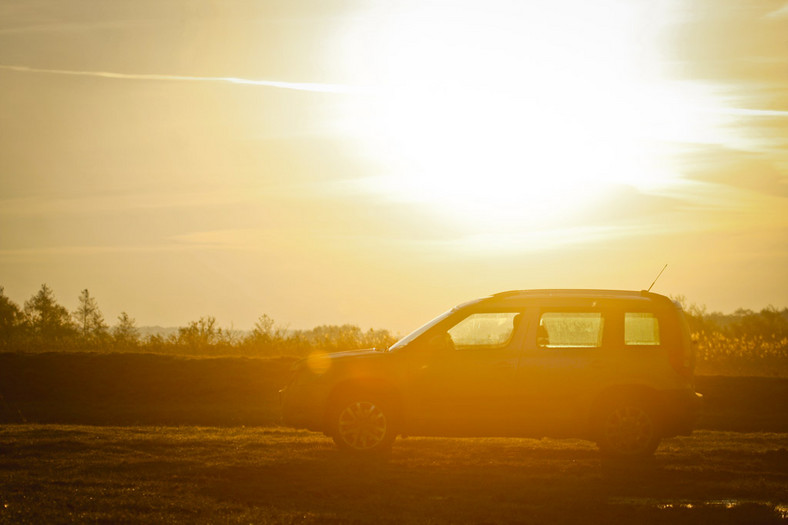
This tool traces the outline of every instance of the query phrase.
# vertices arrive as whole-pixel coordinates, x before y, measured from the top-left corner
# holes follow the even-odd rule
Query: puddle
[[[727,499],[711,500],[689,501],[667,501],[648,498],[613,498],[610,503],[619,504],[648,506],[655,507],[659,509],[687,509],[716,508],[733,509],[745,505],[755,505],[762,506],[773,509],[780,519],[788,519],[788,504],[774,504],[770,502],[754,500],[740,499]]]
[[[696,503],[681,502],[679,503],[668,503],[656,504],[657,508],[661,509],[684,508],[690,509],[700,507],[719,507],[727,509],[732,509],[744,503],[767,504],[763,502],[732,500],[710,500]]]

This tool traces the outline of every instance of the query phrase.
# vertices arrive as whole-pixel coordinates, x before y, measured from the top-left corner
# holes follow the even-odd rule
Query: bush
[[[707,315],[705,308],[692,305],[686,308],[693,339],[696,345],[697,369],[702,374],[788,376],[788,307],[778,311],[775,307],[768,307],[757,313],[750,310],[740,309],[729,315],[716,312]]]

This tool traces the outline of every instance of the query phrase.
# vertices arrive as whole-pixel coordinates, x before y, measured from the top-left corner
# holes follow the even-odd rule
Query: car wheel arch
[[[605,389],[598,394],[592,404],[589,413],[589,422],[593,431],[600,415],[604,410],[612,404],[627,401],[635,402],[643,405],[650,410],[657,424],[661,425],[664,415],[664,405],[661,394],[655,389],[642,385],[616,385]]]
[[[370,378],[354,378],[345,380],[337,384],[330,392],[327,398],[324,414],[324,428],[327,433],[331,431],[331,426],[329,422],[330,417],[336,405],[339,401],[348,397],[360,395],[379,400],[386,403],[393,412],[392,415],[398,418],[401,417],[402,407],[401,396],[397,388],[391,383],[384,379],[368,377]]]
[[[611,388],[600,394],[595,401],[591,413],[588,437],[596,442],[602,455],[616,459],[641,459],[653,455],[663,436],[663,419],[664,409],[659,391],[638,385]]]

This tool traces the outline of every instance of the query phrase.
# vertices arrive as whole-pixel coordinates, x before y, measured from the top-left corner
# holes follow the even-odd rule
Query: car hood
[[[342,373],[352,370],[358,371],[360,365],[364,370],[368,366],[381,362],[381,358],[387,355],[385,352],[377,351],[373,349],[364,349],[362,350],[356,350],[327,353],[316,352],[294,364],[292,370],[309,370],[320,375],[330,371]]]
[[[379,356],[384,353],[373,348],[369,349],[351,350],[346,351],[342,351],[323,354],[323,357],[334,360],[335,359],[342,359],[362,357],[371,356]]]

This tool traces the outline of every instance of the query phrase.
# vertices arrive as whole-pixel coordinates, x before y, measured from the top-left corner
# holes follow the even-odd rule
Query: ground
[[[0,426],[0,523],[52,523],[75,522],[122,523],[555,523],[788,523],[788,433],[747,433],[701,430],[690,436],[665,440],[652,461],[634,464],[604,461],[591,443],[578,440],[408,438],[397,441],[389,458],[363,461],[342,455],[324,435],[278,427],[212,427],[96,426],[9,424]]]

